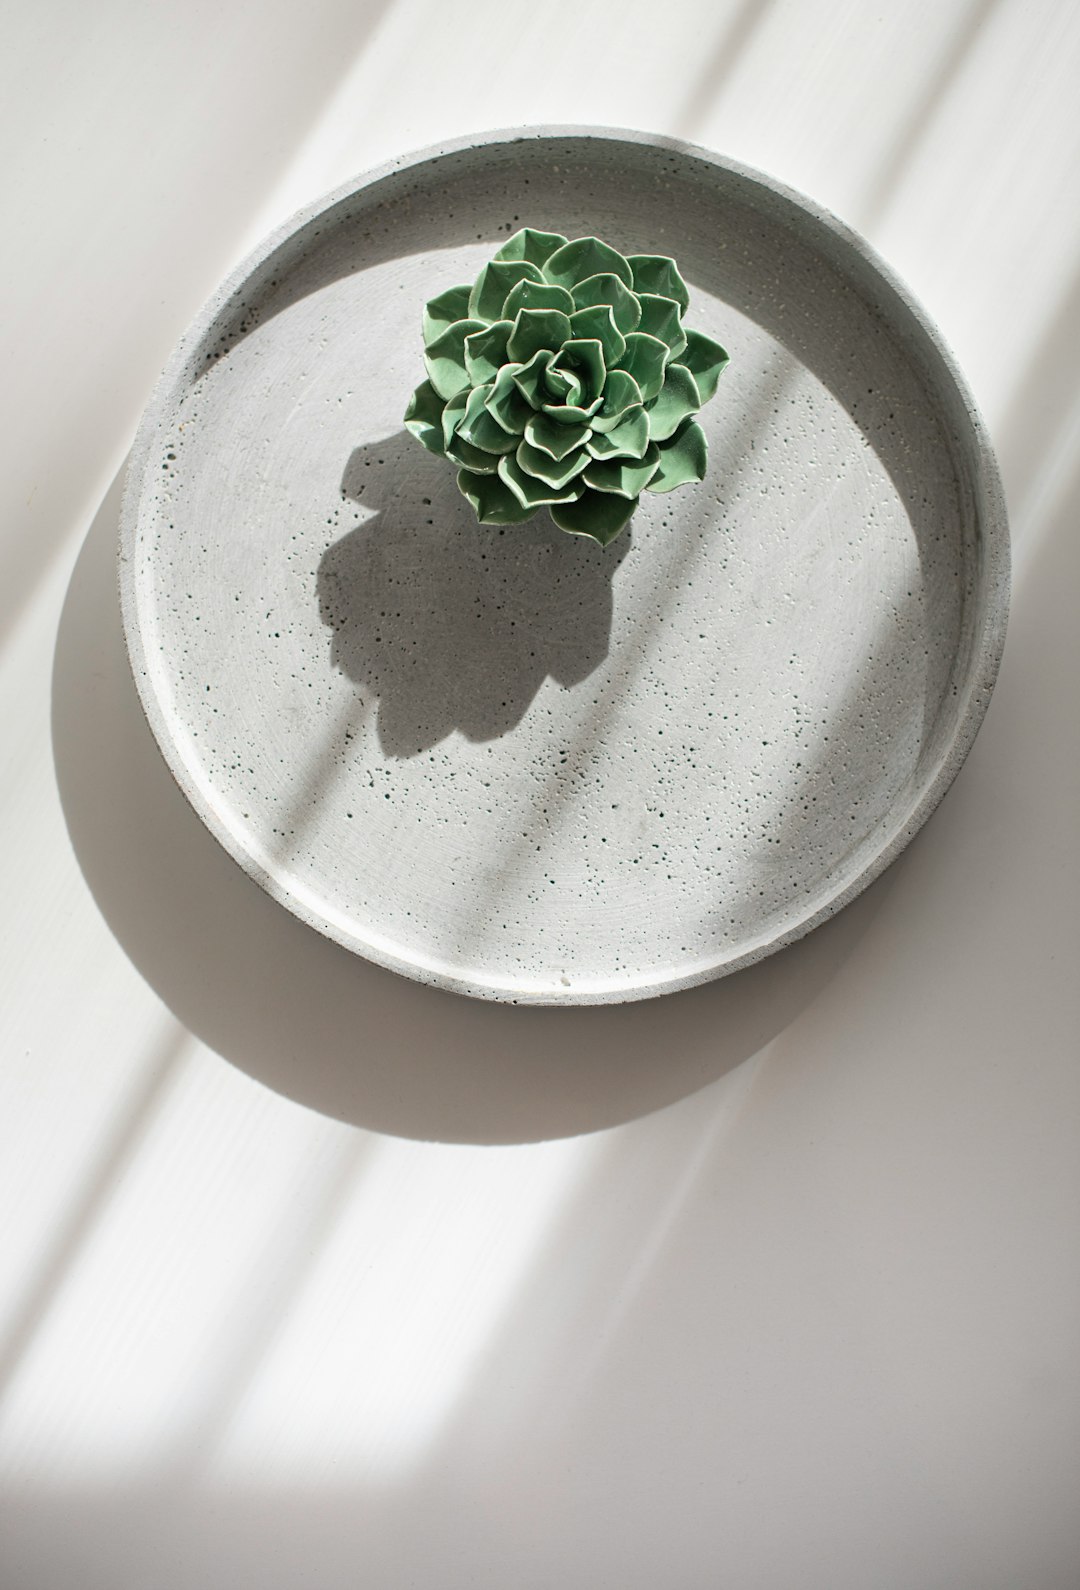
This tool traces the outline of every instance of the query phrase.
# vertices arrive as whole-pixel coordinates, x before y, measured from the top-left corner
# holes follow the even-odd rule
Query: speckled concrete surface
[[[1007,601],[1007,535],[996,470],[980,425],[933,330],[849,232],[768,182],[673,142],[552,132],[458,147],[396,165],[314,209],[269,242],[214,299],[178,351],[144,420],[128,476],[121,582],[128,638],[144,705],[171,767],[202,817],[246,870],[311,925],[382,964],[465,992],[518,1001],[584,1002],[643,997],[723,974],[799,936],[858,892],[904,845],[943,794],[978,728],[1000,656]],[[420,369],[419,311],[426,297],[473,274],[505,234],[526,223],[676,256],[692,289],[690,321],[726,345],[733,361],[702,419],[711,447],[705,484],[643,501],[628,530],[607,552],[556,531],[545,516],[506,532],[477,527],[449,469],[402,433],[400,417]]]

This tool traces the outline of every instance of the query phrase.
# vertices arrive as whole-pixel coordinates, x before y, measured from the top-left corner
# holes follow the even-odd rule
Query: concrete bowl
[[[861,239],[817,206],[758,173],[676,140],[605,129],[537,128],[452,143],[391,163],[311,206],[266,241],[216,293],[177,348],[143,418],[129,468],[121,530],[121,595],[128,646],[143,705],[166,760],[199,816],[240,865],[291,912],[347,948],[412,977],[484,998],[554,1004],[640,999],[722,976],[803,935],[861,891],[908,843],[955,777],[983,717],[1001,656],[1008,603],[1008,532],[992,446],[951,355],[919,306]],[[692,291],[687,321],[726,345],[732,362],[701,420],[711,444],[706,482],[643,501],[628,530],[606,550],[556,530],[545,515],[512,530],[478,527],[449,467],[404,434],[400,417],[422,373],[419,319],[424,300],[475,275],[502,238],[523,224],[676,257]]]

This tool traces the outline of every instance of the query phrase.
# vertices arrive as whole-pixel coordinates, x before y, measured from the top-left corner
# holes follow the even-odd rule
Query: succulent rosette
[[[404,425],[426,448],[458,465],[457,483],[483,525],[521,524],[545,506],[560,529],[608,544],[628,522],[642,491],[664,492],[705,477],[707,441],[694,416],[713,395],[729,356],[714,340],[682,324],[690,297],[673,259],[657,255],[624,255],[594,236],[568,240],[560,235],[523,227],[505,242],[471,285],[452,287],[426,304],[422,328],[427,379],[414,391]]]

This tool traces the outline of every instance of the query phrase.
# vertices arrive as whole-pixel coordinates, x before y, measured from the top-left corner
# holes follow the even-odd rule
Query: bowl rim
[[[805,936],[857,897],[897,858],[940,803],[967,756],[984,719],[1004,652],[1011,587],[1010,541],[1005,496],[991,438],[956,357],[916,296],[862,236],[817,201],[754,167],[678,137],[628,128],[583,124],[542,124],[498,129],[441,141],[377,164],[304,205],[270,231],[221,281],[176,343],[142,413],[125,472],[119,525],[119,593],[126,649],[141,705],[170,773],[207,828],[242,870],[296,917],[349,951],[420,982],[490,1001],[559,1006],[613,1003],[656,997],[722,978],[757,962]],[[572,140],[650,148],[695,161],[771,199],[805,226],[807,219],[839,258],[852,255],[908,321],[961,403],[973,466],[971,484],[980,555],[970,660],[952,733],[945,740],[915,802],[886,841],[852,879],[799,922],[743,947],[739,954],[687,973],[596,988],[536,988],[477,981],[416,963],[356,935],[348,936],[310,909],[244,849],[201,794],[182,759],[153,686],[145,652],[138,601],[138,527],[148,460],[189,358],[244,283],[296,234],[349,199],[387,179],[453,156],[519,144]]]

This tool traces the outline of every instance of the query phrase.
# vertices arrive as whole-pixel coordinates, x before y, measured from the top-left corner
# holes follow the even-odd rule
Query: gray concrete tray
[[[308,209],[266,242],[215,295],[177,349],[144,416],[130,463],[122,523],[121,590],[127,640],[142,701],[165,758],[197,812],[240,865],[290,911],[346,947],[405,974],[473,995],[521,1002],[578,1003],[646,998],[728,973],[799,937],[849,901],[898,854],[941,798],[967,752],[987,705],[1003,643],[1008,594],[1008,534],[999,480],[986,434],[950,355],[918,306],[859,238],[812,204],[759,174],[682,143],[627,132],[569,128],[502,133],[432,149],[378,170]],[[702,419],[711,447],[707,482],[643,501],[629,528],[607,551],[556,530],[546,516],[508,531],[478,528],[447,467],[404,434],[400,417],[421,372],[420,306],[438,290],[472,278],[500,240],[523,223],[573,236],[594,232],[624,251],[674,254],[692,290],[688,321],[726,345],[733,361]]]

